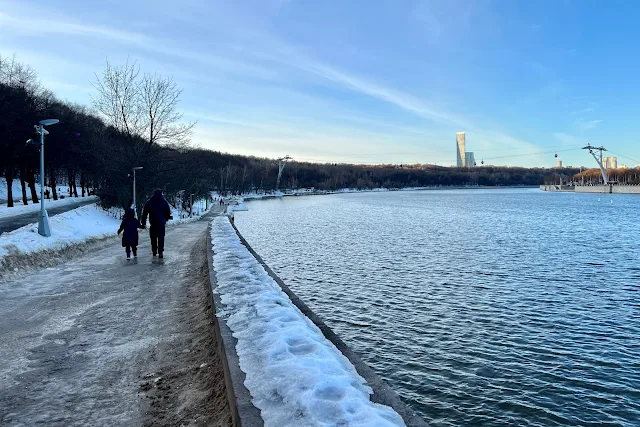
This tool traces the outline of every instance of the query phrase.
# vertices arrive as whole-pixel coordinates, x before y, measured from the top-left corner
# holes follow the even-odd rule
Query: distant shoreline
[[[240,199],[244,201],[279,198],[287,197],[311,196],[345,194],[387,192],[418,191],[431,191],[454,190],[484,190],[488,189],[492,190],[511,189],[539,189],[538,185],[530,185],[514,186],[450,186],[428,187],[410,187],[394,189],[381,188],[371,189],[353,189],[333,190],[286,190],[292,192],[284,192],[273,194],[251,194],[229,197],[229,199]]]

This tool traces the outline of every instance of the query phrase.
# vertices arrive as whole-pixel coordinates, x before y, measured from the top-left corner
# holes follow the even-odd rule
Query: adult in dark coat
[[[135,258],[137,257],[138,235],[138,228],[144,228],[135,217],[134,209],[130,208],[125,211],[125,214],[117,233],[119,234],[123,231],[122,246],[125,247],[127,258],[130,258],[132,251]]]
[[[154,191],[153,196],[145,203],[142,216],[142,225],[146,226],[147,217],[149,218],[151,243],[153,256],[157,254],[161,259],[163,256],[164,248],[165,228],[166,222],[173,217],[171,217],[171,210],[169,205],[163,195],[162,190],[158,189]]]

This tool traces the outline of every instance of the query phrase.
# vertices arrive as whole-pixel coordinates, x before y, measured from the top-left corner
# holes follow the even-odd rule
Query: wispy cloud
[[[150,40],[144,35],[124,30],[100,26],[83,24],[69,21],[50,18],[44,18],[34,14],[25,15],[11,14],[0,12],[0,26],[4,29],[11,28],[15,31],[24,32],[32,36],[35,34],[58,34],[76,36],[86,36],[126,43],[142,44]]]
[[[434,107],[429,105],[425,102],[408,94],[383,86],[346,72],[337,69],[326,64],[310,60],[292,62],[300,68],[336,83],[344,87],[352,90],[386,102],[405,110],[416,114],[426,119],[433,120],[442,123],[463,127],[470,127],[469,123],[464,119],[451,114],[440,108]]]
[[[585,144],[588,142],[583,139],[577,137],[573,135],[562,132],[556,132],[552,134],[554,138],[563,145],[572,146],[576,146],[581,144]]]
[[[34,21],[26,8],[19,5],[13,8],[1,8],[0,27],[9,29],[13,35],[31,34],[31,27],[45,38],[49,35],[64,35],[79,39],[78,45],[103,39],[105,50],[98,51],[100,55],[116,55],[124,51],[162,73],[172,72],[203,91],[190,99],[194,104],[184,106],[193,111],[206,111],[206,105],[225,105],[200,118],[209,122],[207,127],[218,126],[225,131],[224,140],[232,141],[233,132],[262,143],[282,137],[293,142],[297,136],[308,143],[322,147],[322,140],[330,140],[337,144],[362,144],[366,153],[366,139],[391,147],[397,143],[430,145],[450,143],[446,135],[465,130],[477,150],[494,147],[535,150],[534,144],[511,135],[509,128],[479,115],[469,115],[467,106],[435,101],[437,97],[421,96],[395,85],[374,70],[370,72],[357,71],[354,66],[305,47],[292,39],[278,36],[272,25],[251,25],[261,14],[247,18],[232,3],[228,6],[234,16],[227,20],[216,6],[214,16],[205,26],[202,17],[192,18],[200,33],[211,36],[210,44],[189,41],[189,37],[166,31],[154,34],[153,27],[144,32],[133,32],[125,19],[121,24],[91,16],[82,17],[41,14]],[[426,2],[412,15],[426,27],[428,38],[454,37],[453,25],[465,26],[472,9],[466,0],[444,4],[440,2]],[[271,113],[279,108],[308,118],[277,118],[241,107],[258,104]],[[270,89],[295,92],[301,96],[282,101],[263,96]],[[327,113],[317,118],[313,113],[324,109],[332,110],[335,116],[363,115],[347,123],[350,119],[332,120]],[[388,112],[390,126],[373,123],[385,115],[379,111]],[[287,1],[273,0],[273,8],[286,7]],[[541,75],[549,71],[541,64],[533,64]],[[216,28],[215,37],[208,32],[210,26]],[[441,136],[436,144],[430,135]],[[360,101],[366,97],[370,98],[364,106]],[[359,46],[344,46],[345,51]],[[99,63],[94,56],[92,68]],[[401,125],[406,123],[412,126],[402,129]],[[72,91],[72,86],[60,87]],[[230,104],[239,108],[234,112]],[[333,96],[338,90],[341,96]]]
[[[590,120],[585,120],[581,119],[577,121],[576,122],[576,126],[583,130],[590,130],[594,129],[604,121],[600,119]]]

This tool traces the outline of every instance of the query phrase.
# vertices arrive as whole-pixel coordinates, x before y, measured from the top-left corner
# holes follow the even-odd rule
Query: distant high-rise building
[[[562,168],[563,166],[562,160],[558,160],[557,163],[557,168]]]
[[[457,132],[456,135],[456,140],[457,166],[462,167],[466,166],[465,143],[465,132]]]
[[[475,160],[474,153],[472,152],[465,152],[465,164],[467,167],[471,167],[475,166]]]
[[[613,156],[609,156],[611,157],[604,157],[603,160],[603,167],[606,169],[617,169],[617,157]]]

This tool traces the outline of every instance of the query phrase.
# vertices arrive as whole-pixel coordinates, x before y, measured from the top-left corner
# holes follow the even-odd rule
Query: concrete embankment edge
[[[403,402],[395,392],[354,352],[326,325],[324,321],[309,308],[270,268],[248,243],[233,224],[232,224],[241,242],[263,267],[268,274],[281,288],[288,296],[297,308],[315,324],[329,341],[333,343],[354,366],[359,374],[365,379],[374,392],[370,399],[374,402],[392,407],[404,420],[408,427],[424,427],[429,425]],[[235,350],[236,341],[228,327],[222,319],[215,319],[216,327],[219,331],[221,353],[227,359],[222,361],[225,368],[225,375],[232,413],[235,417],[233,425],[252,426],[263,425],[258,409],[251,404],[250,394],[244,385],[245,374],[239,368],[237,354]],[[212,293],[215,312],[221,310],[222,306],[218,296],[212,292],[216,285],[215,274],[212,263],[212,245],[208,244],[209,269],[211,279]],[[257,412],[259,423],[255,418]]]
[[[209,272],[211,301],[213,312],[213,322],[224,372],[227,397],[231,413],[232,425],[240,427],[264,427],[260,412],[251,402],[251,396],[244,384],[246,376],[239,366],[239,360],[236,350],[237,339],[232,334],[231,330],[223,319],[218,318],[216,314],[220,312],[223,306],[219,294],[213,292],[217,286],[216,274],[213,265],[213,254],[211,234],[211,223],[209,223],[207,234],[207,253]]]
[[[540,190],[544,191],[557,192],[593,193],[602,194],[640,194],[640,185],[612,185],[589,185],[579,186],[565,185],[540,185]]]

